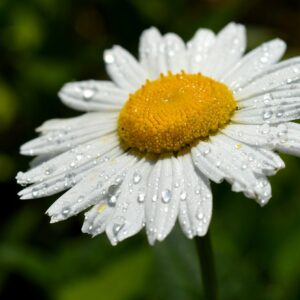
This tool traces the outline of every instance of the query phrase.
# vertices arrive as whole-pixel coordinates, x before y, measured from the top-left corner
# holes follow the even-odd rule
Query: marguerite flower
[[[139,50],[139,61],[118,45],[104,52],[104,58],[111,81],[99,81],[93,80],[68,83],[58,93],[63,102],[72,108],[87,112],[76,118],[48,121],[37,129],[42,135],[22,146],[21,153],[27,155],[37,155],[30,170],[17,176],[18,183],[31,185],[19,193],[22,200],[47,196],[69,189],[47,210],[52,222],[61,221],[88,209],[82,230],[95,236],[105,231],[113,244],[137,233],[145,226],[150,244],[162,240],[169,234],[178,218],[183,231],[189,238],[205,235],[212,215],[212,195],[209,180],[219,183],[225,179],[231,184],[233,191],[240,192],[264,205],[271,198],[271,188],[266,176],[272,175],[285,166],[276,151],[300,155],[300,125],[289,122],[300,117],[300,58],[294,58],[278,63],[285,50],[285,43],[278,38],[266,43],[243,56],[246,46],[245,28],[232,22],[216,35],[208,29],[199,29],[191,40],[186,44],[176,34],[170,33],[162,36],[157,29],[151,28],[142,33]]]

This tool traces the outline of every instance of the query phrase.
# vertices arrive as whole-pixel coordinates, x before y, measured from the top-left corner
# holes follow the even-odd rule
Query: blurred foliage
[[[56,197],[28,202],[19,202],[16,194],[19,189],[13,179],[17,170],[26,170],[29,160],[18,154],[19,145],[34,137],[34,128],[47,119],[73,116],[77,114],[63,106],[56,96],[58,90],[66,81],[93,78],[107,78],[101,57],[104,49],[119,43],[137,55],[138,38],[143,29],[157,25],[163,32],[175,31],[188,41],[198,27],[209,27],[216,31],[232,20],[246,24],[248,29],[248,49],[252,48],[266,40],[279,37],[287,41],[289,46],[287,56],[300,55],[300,0],[279,1],[211,0],[198,1],[192,0],[89,0],[83,1],[59,0],[0,0],[0,138],[1,142],[0,157],[1,210],[0,245],[0,299],[14,299],[22,295],[32,299],[104,299],[109,300],[134,299],[201,299],[202,291],[198,262],[193,242],[185,238],[177,227],[165,241],[153,247],[148,246],[144,232],[112,248],[104,235],[93,239],[80,233],[80,226],[83,218],[79,216],[61,224],[49,225],[48,219],[43,213]],[[221,299],[294,300],[300,299],[300,186],[298,182],[300,160],[292,157],[284,157],[287,167],[271,180],[274,194],[271,202],[263,209],[240,194],[232,193],[228,184],[213,185],[214,199],[214,214],[211,228],[221,295]]]

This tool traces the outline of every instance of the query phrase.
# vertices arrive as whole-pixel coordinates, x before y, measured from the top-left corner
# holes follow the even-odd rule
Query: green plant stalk
[[[202,278],[204,294],[206,300],[218,300],[218,293],[217,282],[213,252],[210,235],[209,230],[206,235],[202,237],[196,237],[195,240],[200,263],[200,266]]]

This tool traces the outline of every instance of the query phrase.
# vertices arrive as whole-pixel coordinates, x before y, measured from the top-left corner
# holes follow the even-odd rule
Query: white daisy
[[[300,117],[300,58],[294,58],[278,63],[285,50],[285,43],[278,38],[266,43],[243,56],[246,46],[245,28],[241,25],[231,23],[216,35],[208,29],[199,29],[191,40],[186,44],[176,34],[170,33],[162,36],[157,29],[151,28],[142,33],[139,49],[139,61],[118,45],[104,52],[104,58],[111,81],[99,81],[93,80],[68,83],[59,92],[60,98],[67,106],[87,113],[76,118],[48,121],[36,130],[42,135],[21,147],[21,154],[36,156],[29,171],[17,175],[18,183],[31,185],[20,192],[21,200],[48,196],[69,189],[47,210],[52,222],[64,220],[88,209],[82,230],[94,236],[105,231],[110,240],[114,244],[137,233],[145,226],[149,242],[161,241],[169,234],[177,219],[188,238],[205,235],[212,215],[212,196],[209,180],[219,183],[225,179],[231,184],[233,191],[240,192],[264,205],[271,198],[271,188],[266,176],[273,175],[285,165],[275,151],[300,155],[300,124],[289,122]]]

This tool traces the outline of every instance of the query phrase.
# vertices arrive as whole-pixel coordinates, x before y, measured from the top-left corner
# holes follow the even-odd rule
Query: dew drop
[[[251,154],[248,155],[248,159],[251,163],[254,159],[254,156]]]
[[[33,188],[32,191],[32,196],[33,198],[37,198],[39,194],[39,190],[37,188]]]
[[[114,207],[116,204],[117,200],[117,196],[115,195],[110,195],[108,199],[108,201],[107,201],[109,206]]]
[[[116,236],[117,236],[121,230],[124,226],[126,224],[122,223],[115,223],[113,226],[112,230],[115,237]]]
[[[140,193],[138,196],[137,200],[139,203],[143,203],[145,200],[145,194],[144,193]]]
[[[51,175],[49,174],[53,173],[54,169],[51,167],[47,167],[45,171],[45,175]]]
[[[161,198],[162,202],[165,203],[169,203],[172,197],[172,193],[169,189],[165,189],[167,190],[162,191]]]
[[[242,167],[243,170],[247,169],[248,165],[247,164],[243,164]]]
[[[168,51],[168,56],[171,57],[173,57],[175,55],[175,51],[171,50]]]
[[[277,110],[276,117],[280,118],[281,117],[282,117],[284,112],[282,111],[284,110],[279,110],[278,112]]]
[[[200,189],[198,188],[195,189],[195,194],[198,195],[200,194]]]
[[[262,56],[260,59],[261,62],[263,63],[267,63],[268,61],[268,57],[266,56]]]
[[[108,64],[110,64],[114,62],[115,61],[114,57],[111,52],[106,52],[104,56],[104,61]]]
[[[269,124],[263,124],[261,127],[261,133],[265,135],[269,133],[270,132],[270,128]]]
[[[85,101],[89,101],[93,98],[95,94],[95,90],[93,89],[86,89],[84,90],[83,90],[82,94]]]
[[[187,197],[187,193],[184,191],[182,191],[180,195],[180,200],[184,201],[184,199],[185,201]]]
[[[202,151],[202,154],[205,156],[209,154],[211,151],[210,147],[208,144],[207,147],[206,145]]]
[[[122,182],[122,177],[121,176],[117,176],[115,180],[116,183],[118,184]]]
[[[263,101],[265,105],[268,105],[269,103],[272,99],[272,95],[269,93],[265,94],[263,97]]]
[[[267,120],[271,118],[273,114],[272,111],[267,111],[263,112],[263,119],[266,120]]]
[[[142,179],[141,175],[137,172],[136,171],[133,175],[133,182],[134,184],[138,184],[141,180]]]
[[[83,156],[81,154],[77,154],[79,155],[76,155],[76,158],[79,162],[81,160]]]
[[[294,73],[300,73],[300,68],[298,67],[294,67],[293,69]]]
[[[66,217],[69,215],[70,211],[70,209],[68,208],[64,208],[62,212],[62,214],[65,218]]]
[[[84,197],[84,195],[83,197],[82,195],[78,197],[77,202],[80,203],[83,201]]]
[[[201,211],[203,210],[198,210],[198,212],[196,214],[196,218],[199,220],[203,220],[204,216],[203,212]]]
[[[118,188],[118,185],[113,185],[115,184],[111,185],[110,185],[108,189],[108,193],[109,197],[110,195],[114,195],[116,192]]]

